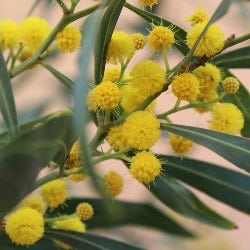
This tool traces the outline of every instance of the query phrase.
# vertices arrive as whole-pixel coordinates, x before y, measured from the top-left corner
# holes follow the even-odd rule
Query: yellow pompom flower
[[[150,60],[146,60],[135,65],[133,69],[131,70],[130,75],[132,77],[131,86],[138,89],[141,94],[148,97],[148,96],[153,95],[158,92],[161,91],[163,87],[166,82],[166,78],[164,69],[161,66],[161,65],[157,63]]]
[[[126,147],[127,146],[127,142],[126,138],[123,134],[123,132],[122,128],[123,124],[121,124],[111,127],[108,133],[106,138],[108,142],[114,149],[115,150],[120,150]]]
[[[62,230],[78,232],[82,233],[86,232],[86,228],[84,223],[76,216],[67,218],[63,219],[60,219],[54,222],[53,223],[51,226],[53,229],[58,229]]]
[[[190,151],[193,145],[193,143],[192,141],[187,139],[187,138],[182,137],[175,134],[171,134],[170,137],[170,144],[172,148],[175,152],[180,154],[184,154]]]
[[[56,35],[56,42],[58,50],[63,53],[72,52],[79,48],[81,41],[81,34],[80,30],[76,27],[72,25],[67,25],[65,28]]]
[[[145,184],[149,184],[150,182],[155,180],[156,177],[160,175],[161,169],[161,164],[160,162],[153,153],[145,151],[144,151],[137,153],[133,158],[132,156],[132,160],[129,171],[132,176],[140,182]]]
[[[208,92],[203,92],[202,95],[201,93],[197,99],[197,102],[204,103],[204,102],[208,102],[214,100],[218,98],[218,94],[216,90],[213,90]],[[196,107],[195,110],[201,113],[207,112],[211,110],[211,109],[216,103],[217,102],[209,104],[205,107]]]
[[[229,94],[235,94],[238,90],[240,86],[240,84],[238,80],[234,77],[228,77],[224,79],[222,83],[222,86],[225,92]]]
[[[14,48],[17,46],[20,39],[20,36],[19,27],[17,23],[11,20],[4,20],[0,21],[0,47],[3,51],[7,49]]]
[[[67,169],[76,169],[81,167],[82,165],[82,156],[81,152],[80,143],[78,139],[73,145],[71,149],[67,159],[66,162]],[[78,173],[80,174],[72,174],[68,176],[69,179],[76,182],[81,181],[86,177],[86,175],[82,173]]]
[[[106,69],[105,69],[103,78],[103,82],[108,81],[110,81],[116,83],[118,81],[120,74],[120,68],[116,67],[112,66],[114,67],[110,67]]]
[[[21,22],[20,27],[20,31],[23,44],[27,46],[33,51],[37,49],[45,39],[48,35],[50,31],[50,27],[47,21],[44,19],[38,17],[32,16],[26,18]]]
[[[133,40],[135,45],[135,49],[138,50],[139,50],[143,49],[146,43],[146,39],[145,36],[140,33],[135,33],[131,35],[131,37]]]
[[[104,185],[105,191],[110,197],[114,197],[117,196],[122,192],[124,184],[122,176],[115,171],[111,170],[109,172],[104,175]]]
[[[108,46],[106,56],[106,62],[114,64],[123,63],[128,59],[131,59],[134,54],[135,50],[135,47],[134,42],[130,35],[124,32],[120,31],[114,31]]]
[[[66,189],[66,185],[64,181],[60,179],[52,181],[48,183],[47,183],[41,187],[41,194],[44,201],[50,208],[55,208],[61,204],[64,203],[67,194]]]
[[[144,6],[148,6],[152,7],[154,5],[158,3],[158,1],[156,0],[139,0],[139,3],[143,5]]]
[[[186,21],[191,23],[192,26],[196,26],[195,25],[200,23],[207,22],[209,20],[209,16],[208,15],[204,10],[202,7],[203,6],[198,6],[198,7],[197,11],[190,16],[186,18]]]
[[[200,85],[199,81],[194,74],[190,73],[182,73],[182,74],[175,76],[173,81],[172,84],[172,91],[175,96],[180,100],[183,100],[191,102],[195,101],[198,96],[200,92],[199,89],[199,85]]]
[[[200,57],[205,56],[209,58],[210,57],[218,53],[222,50],[224,46],[225,38],[224,34],[221,30],[218,25],[214,23],[214,24],[210,25],[206,33],[201,40],[198,45],[194,52],[194,55]],[[187,32],[186,42],[188,47],[191,49],[195,43],[201,33],[205,27],[207,23],[203,22],[204,23],[199,23],[194,26],[191,30]]]
[[[244,120],[242,112],[240,111],[236,105],[229,103],[223,103],[221,104],[217,104],[214,108],[211,114],[212,119],[208,121],[209,123],[209,128],[216,131],[230,134],[234,135],[239,134],[244,125]]]
[[[81,221],[86,221],[92,218],[94,214],[94,210],[91,204],[90,204],[86,202],[82,202],[84,203],[80,203],[76,208],[76,214]]]
[[[27,207],[25,208],[21,208],[10,214],[6,220],[5,231],[12,241],[18,245],[25,245],[27,246],[32,245],[38,241],[43,235],[44,231],[44,220],[42,214],[37,211],[37,210]]]
[[[158,120],[155,115],[148,111],[136,111],[128,116],[123,124],[123,128],[122,126],[124,136],[127,138],[127,143],[129,146],[139,150],[143,150],[151,148],[159,139],[160,137],[160,124]]]
[[[193,72],[198,79],[199,79],[200,85],[200,94],[202,95],[206,93],[216,89],[221,79],[221,73],[219,69],[215,66],[209,63],[206,63],[205,66],[200,66],[193,71]]]
[[[34,209],[41,213],[44,213],[45,209],[45,207],[40,197],[36,195],[34,196],[25,198],[20,204],[19,206],[20,208],[25,207],[29,207]]]
[[[88,106],[89,110],[97,111],[98,109],[105,110],[109,110],[113,109],[118,106],[119,103],[121,99],[121,95],[119,87],[114,83],[110,81],[104,81],[106,82],[102,82],[90,91],[88,95]]]
[[[148,38],[148,42],[151,49],[157,52],[167,49],[168,49],[173,45],[174,41],[174,32],[170,29],[166,27],[161,26],[157,26],[153,28],[153,29],[149,34]]]

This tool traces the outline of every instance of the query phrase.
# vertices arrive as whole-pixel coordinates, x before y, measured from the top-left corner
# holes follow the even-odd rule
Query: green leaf
[[[103,207],[103,201],[100,199],[71,198],[66,201],[66,206],[62,208],[58,208],[54,211],[52,213],[48,213],[48,216],[55,216],[59,214],[69,214],[74,213],[76,208],[78,204],[82,202],[86,202],[90,203],[93,207],[95,212],[93,218],[87,222],[88,229],[100,228],[113,227],[125,225],[139,225],[148,227],[160,230],[164,232],[187,237],[193,236],[193,234],[188,231],[180,225],[165,213],[164,214],[159,210],[153,206],[149,204],[145,203],[135,203],[119,201],[113,201],[110,205],[110,212],[108,213]]]
[[[4,59],[1,49],[0,50],[0,109],[4,120],[6,124],[10,134],[13,138],[17,135],[19,131],[18,124],[16,109],[13,95],[12,90],[11,83],[9,75]]]
[[[145,20],[156,25],[161,25],[167,27],[174,27],[175,35],[175,41],[174,46],[185,55],[188,53],[189,49],[186,44],[185,42],[186,38],[186,31],[169,21],[159,16],[152,13],[138,8],[128,3],[127,2],[124,6],[126,7],[143,18]]]
[[[170,124],[162,124],[162,129],[166,130],[169,132],[182,136],[208,148],[226,159],[234,164],[238,167],[243,169],[250,172],[250,164],[249,166],[250,158],[250,140],[246,138],[231,135],[213,131],[206,129],[193,127],[189,126]]]
[[[64,143],[69,141],[71,136],[70,132],[73,131],[72,124],[72,113],[68,111],[64,111],[64,112],[53,114],[47,117],[43,123],[37,123],[31,128],[26,130],[15,139],[8,144],[3,146],[0,150],[0,219],[15,206],[23,198],[34,189],[34,182],[40,170],[48,164],[54,157],[56,161],[65,160],[67,152],[67,145]],[[7,189],[8,195],[5,194]]]
[[[217,8],[213,15],[212,16],[209,21],[209,23],[212,23],[216,21],[225,15],[228,11],[230,7],[233,2],[233,0],[223,0]]]
[[[163,175],[160,176],[154,181],[154,185],[151,185],[149,189],[160,201],[182,215],[198,220],[205,223],[226,229],[232,229],[236,228],[235,224],[217,213],[200,201],[192,192],[169,175],[164,175],[165,167],[167,168],[171,162],[167,161],[164,165]],[[168,157],[160,155],[159,158],[164,161],[166,158],[168,161]],[[177,158],[178,161],[181,158]]]
[[[112,249],[127,250],[142,250],[142,248],[134,246],[115,240],[105,237],[93,234],[87,233],[79,233],[67,231],[51,230],[48,229],[45,233],[46,235],[52,239],[60,240],[61,241],[72,246],[77,249],[82,250],[80,249],[89,250],[108,250]]]
[[[250,176],[219,166],[206,162],[182,157],[182,158],[171,156],[160,156],[164,158],[168,161],[163,166],[166,173],[204,192],[210,196],[215,198],[228,205],[248,214],[250,214]]]
[[[74,85],[74,82],[69,78],[68,77],[57,70],[49,64],[43,61],[40,64],[56,77],[57,80],[61,82],[61,83],[65,85],[64,86],[70,90],[72,90]]]
[[[95,83],[97,84],[101,82],[103,76],[104,68],[105,70],[106,53],[107,47],[110,40],[118,19],[120,15],[122,9],[125,2],[125,0],[111,0],[109,4],[100,21],[95,40],[94,58],[94,62],[95,66],[94,65],[95,77]]]
[[[217,66],[221,67],[230,68],[250,68],[250,46],[248,46],[246,47],[240,48],[226,53],[220,54],[214,57],[211,62]]]

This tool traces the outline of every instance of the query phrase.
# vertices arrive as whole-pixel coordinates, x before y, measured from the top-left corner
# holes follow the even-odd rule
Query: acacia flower
[[[186,138],[179,136],[175,134],[171,134],[170,137],[170,144],[172,148],[175,152],[180,154],[184,154],[190,151],[193,145],[193,142],[190,140]]]
[[[139,3],[143,5],[143,6],[147,6],[151,7],[159,2],[156,0],[139,0]]]
[[[53,229],[68,230],[76,232],[84,233],[86,230],[85,224],[76,216],[67,218],[63,219],[60,219],[56,221],[53,222],[52,227]]]
[[[105,68],[104,75],[102,80],[103,82],[107,81],[110,81],[116,83],[118,81],[120,74],[121,71],[119,67],[111,66],[113,67],[110,67],[106,69]]]
[[[135,49],[138,50],[139,50],[143,49],[146,43],[146,39],[145,36],[140,33],[135,33],[131,35],[131,37],[133,40],[135,45]]]
[[[29,207],[34,209],[41,213],[43,213],[45,209],[45,207],[41,199],[38,195],[33,195],[35,196],[28,197],[23,200],[20,204],[19,206],[20,208],[25,207]]]
[[[197,102],[204,103],[204,102],[208,102],[214,100],[218,98],[218,94],[216,90],[212,90],[208,92],[204,92],[198,96],[200,97],[197,98]],[[211,110],[211,109],[216,103],[216,102],[208,104],[206,107],[195,107],[195,110],[201,113],[207,112]]]
[[[35,209],[28,207],[24,207],[26,208],[21,208],[12,213],[8,216],[6,221],[5,230],[10,239],[18,245],[32,245],[38,241],[43,235],[44,231],[44,220],[42,214]]]
[[[87,202],[85,202],[78,204],[78,206],[76,208],[76,214],[81,221],[86,221],[90,219],[91,219],[94,214],[94,210],[92,206],[92,205]]]
[[[113,170],[111,170],[105,174],[104,177],[104,185],[105,191],[110,197],[114,197],[119,195],[122,192],[124,184],[122,176],[120,174]]]
[[[222,83],[222,86],[225,92],[229,94],[235,94],[238,90],[240,86],[240,84],[238,80],[234,77],[228,77],[224,79]]]
[[[208,15],[204,10],[202,7],[203,6],[198,6],[198,8],[196,12],[191,15],[192,16],[187,17],[185,21],[190,22],[192,26],[194,26],[199,23],[207,22],[209,20],[209,16]]]

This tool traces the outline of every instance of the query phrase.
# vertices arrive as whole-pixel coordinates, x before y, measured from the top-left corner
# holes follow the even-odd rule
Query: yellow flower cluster
[[[238,80],[234,77],[228,77],[224,79],[222,83],[222,86],[225,92],[229,94],[235,94],[238,90],[240,86],[240,84]]]
[[[82,233],[86,231],[86,229],[85,225],[77,216],[73,216],[68,218],[62,219],[61,218],[57,220],[54,222],[53,223],[51,227],[54,229],[66,230],[75,231],[73,232],[78,232]]]
[[[0,21],[0,47],[2,50],[11,49],[17,47],[18,43],[20,39],[19,28],[17,23],[11,20],[2,20],[4,21]]]
[[[158,1],[156,0],[139,0],[139,3],[143,5],[144,6],[150,6],[150,7],[158,3]]]
[[[184,154],[190,151],[194,143],[186,138],[173,134],[171,134],[170,137],[170,144],[175,152],[180,154]]]
[[[76,209],[76,214],[81,221],[86,221],[90,219],[91,219],[94,214],[94,210],[91,204],[87,203],[88,202],[84,202],[79,204],[78,205]]]
[[[111,197],[113,197],[117,196],[122,192],[124,184],[122,176],[115,171],[113,169],[105,174],[103,179],[104,183],[105,192]]]
[[[203,6],[198,6],[198,7],[197,11],[190,16],[186,18],[186,21],[191,23],[192,26],[196,26],[195,25],[200,23],[207,22],[209,20],[209,16],[208,15],[202,7]]]

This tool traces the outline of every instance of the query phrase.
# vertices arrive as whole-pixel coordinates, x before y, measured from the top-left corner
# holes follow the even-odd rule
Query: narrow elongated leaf
[[[97,84],[101,82],[103,76],[104,68],[105,70],[106,53],[107,47],[110,40],[116,24],[119,17],[122,9],[125,2],[125,0],[111,0],[105,12],[102,17],[98,28],[97,33],[94,52],[95,56],[94,60],[95,82]]]
[[[210,19],[209,22],[212,23],[216,21],[225,15],[228,11],[230,7],[233,2],[233,0],[223,0],[217,8],[216,10]]]
[[[19,130],[15,104],[13,95],[12,90],[10,79],[6,65],[4,59],[1,49],[0,50],[0,109],[4,120],[6,124],[11,136],[14,137],[17,135]]]
[[[88,229],[98,228],[115,227],[125,225],[139,225],[149,227],[163,231],[167,233],[188,237],[192,236],[192,233],[188,231],[180,225],[174,220],[165,213],[164,214],[159,210],[153,206],[149,204],[145,203],[135,203],[119,201],[114,201],[110,206],[111,213],[108,213],[103,207],[103,201],[99,199],[72,198],[66,201],[66,206],[63,208],[59,208],[47,215],[51,216],[55,216],[59,214],[69,214],[74,213],[76,208],[79,203],[84,202],[88,202],[93,206],[95,213],[92,219],[88,223]]]
[[[223,202],[243,212],[250,214],[250,176],[219,166],[206,162],[193,159],[175,157],[175,156],[162,156],[161,157],[166,159],[166,164],[162,164],[166,173],[172,176],[185,182],[190,185]]]
[[[142,250],[142,248],[134,246],[115,240],[105,237],[93,234],[88,233],[84,233],[68,232],[56,230],[49,230],[49,228],[46,232],[46,235],[52,239],[60,240],[61,241],[77,249],[82,250],[82,249],[87,250],[108,250],[112,249],[127,250]]]
[[[212,59],[212,63],[220,67],[233,68],[250,68],[250,46],[248,46],[246,47],[240,48],[226,53],[220,54],[215,57]]]
[[[250,140],[246,138],[235,136],[213,131],[206,129],[193,127],[189,126],[169,124],[162,124],[162,128],[172,133],[174,133],[187,138],[195,142],[208,148],[226,159],[234,164],[238,167],[243,169],[250,172],[250,164],[249,166],[250,158]]]

